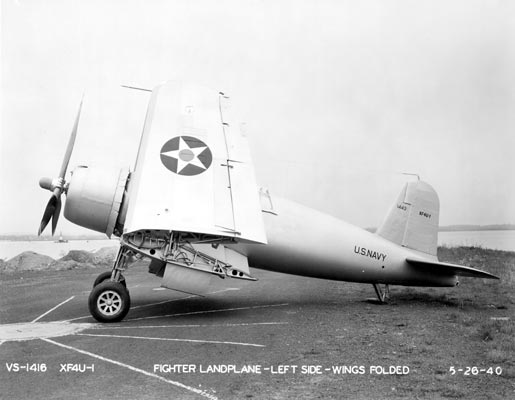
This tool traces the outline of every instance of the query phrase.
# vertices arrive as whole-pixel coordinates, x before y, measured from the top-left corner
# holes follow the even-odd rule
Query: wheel
[[[128,290],[122,283],[107,280],[94,287],[89,296],[88,304],[91,315],[99,322],[117,322],[122,320],[127,314],[130,308],[130,298]]]
[[[113,271],[106,271],[97,276],[97,277],[94,282],[93,287],[93,288],[97,286],[99,284],[111,278],[112,272]],[[126,287],[126,282],[124,277],[122,276],[124,275],[120,275],[120,279],[121,277],[120,283],[122,283],[122,285]]]

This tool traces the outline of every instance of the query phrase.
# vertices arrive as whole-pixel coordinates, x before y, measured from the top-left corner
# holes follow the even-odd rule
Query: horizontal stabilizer
[[[477,269],[470,267],[463,266],[454,264],[446,263],[436,261],[426,260],[414,258],[407,258],[406,260],[409,264],[413,266],[422,268],[431,269],[437,273],[443,274],[445,273],[463,276],[480,278],[493,279],[499,279],[498,277],[487,272]]]

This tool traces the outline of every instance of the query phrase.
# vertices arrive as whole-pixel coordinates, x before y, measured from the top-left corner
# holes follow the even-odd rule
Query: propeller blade
[[[60,195],[57,199],[54,212],[52,216],[52,237],[55,233],[55,232],[58,220],[60,215],[61,205],[61,200]]]
[[[76,137],[83,101],[83,97],[82,96],[79,108],[69,140],[65,155],[63,161],[58,178],[64,178],[67,170],[68,164],[70,160]]]
[[[46,227],[48,223],[54,214],[56,207],[57,201],[58,201],[56,196],[52,195],[45,209],[43,217],[41,221],[40,226],[38,231],[38,235],[39,237]]]
[[[65,189],[66,182],[64,180],[75,142],[84,96],[82,97],[75,120],[61,167],[56,183],[48,178],[42,178],[40,181],[40,186],[45,189],[52,190],[54,191],[45,209],[38,232],[38,236],[40,236],[52,218],[52,235],[54,235],[59,218],[61,209],[61,195]]]

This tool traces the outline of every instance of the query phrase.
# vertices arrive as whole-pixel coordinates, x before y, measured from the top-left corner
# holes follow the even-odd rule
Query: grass
[[[495,399],[512,398],[515,393],[515,300],[515,252],[492,250],[479,247],[438,247],[438,257],[440,261],[469,266],[484,270],[498,276],[501,280],[481,279],[464,277],[460,278],[460,286],[449,290],[442,288],[401,288],[392,298],[401,306],[406,302],[428,313],[433,313],[431,324],[422,325],[425,319],[416,320],[421,325],[417,332],[418,336],[415,346],[409,354],[410,363],[426,368],[430,364],[433,372],[421,377],[420,381],[412,381],[403,389],[413,398],[490,398]],[[501,367],[503,373],[499,376],[482,373],[476,376],[449,375],[445,366],[457,365],[462,366],[476,366],[480,368]],[[412,313],[411,318],[417,318]]]
[[[489,249],[483,248],[479,246],[472,246],[450,247],[442,246],[438,248],[438,257],[440,261],[470,266],[484,270],[493,274],[501,278],[501,283],[506,284],[511,286],[515,285],[515,252]]]
[[[487,361],[493,364],[498,364],[505,365],[505,371],[504,376],[510,378],[515,378],[515,322],[512,318],[508,320],[490,320],[482,324],[478,329],[478,336],[482,341],[486,342],[487,347],[486,356]]]
[[[461,261],[465,264],[486,270],[500,277],[500,281],[480,282],[485,280],[479,279],[472,283],[470,278],[467,283],[471,285],[470,294],[477,298],[481,299],[488,295],[496,297],[490,302],[506,316],[500,317],[491,317],[475,326],[474,318],[461,319],[460,323],[470,329],[475,331],[476,340],[481,340],[485,347],[485,362],[494,365],[501,365],[503,369],[503,377],[507,379],[515,379],[515,316],[512,310],[515,303],[515,252],[493,250],[476,247],[459,247],[457,248],[445,248],[439,249],[439,257],[441,252],[443,257]],[[485,290],[485,286],[481,287],[481,284],[491,286],[491,290]]]

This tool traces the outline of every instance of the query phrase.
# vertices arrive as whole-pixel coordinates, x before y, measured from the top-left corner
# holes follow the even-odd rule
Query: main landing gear
[[[90,294],[88,304],[90,312],[95,319],[100,322],[117,322],[123,319],[130,309],[130,297],[127,288],[120,282],[115,282],[110,280],[106,280],[95,286]]]
[[[130,308],[130,296],[126,284],[125,279],[121,273],[126,267],[126,263],[131,254],[130,250],[127,249],[122,246],[119,251],[118,255],[112,270],[101,273],[95,280],[92,290],[89,297],[88,304],[91,315],[99,322],[119,322],[126,316]]]

